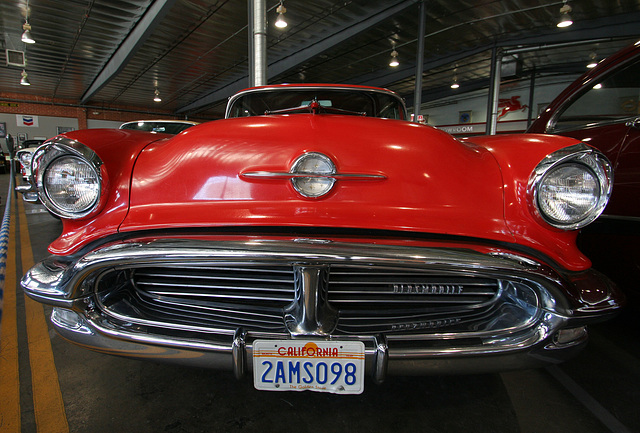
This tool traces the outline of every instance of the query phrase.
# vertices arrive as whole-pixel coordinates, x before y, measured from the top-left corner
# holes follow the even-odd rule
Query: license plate
[[[363,343],[354,341],[340,342],[294,340],[256,340],[253,345],[253,363],[254,385],[257,390],[286,391],[302,391],[307,390],[343,394],[361,394],[364,388],[364,377],[365,355]]]

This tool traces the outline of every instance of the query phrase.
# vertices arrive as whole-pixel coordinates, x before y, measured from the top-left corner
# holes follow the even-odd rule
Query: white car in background
[[[19,163],[20,172],[24,180],[29,180],[30,175],[31,171],[31,162],[33,154],[38,147],[43,144],[45,140],[41,139],[34,139],[32,140],[25,140],[19,147],[16,153],[16,159]]]

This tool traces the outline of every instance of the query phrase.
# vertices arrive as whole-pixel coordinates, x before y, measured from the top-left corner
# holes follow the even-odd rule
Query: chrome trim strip
[[[62,257],[52,256],[37,264],[27,272],[22,281],[23,287],[29,292],[68,299],[84,297],[90,294],[82,290],[81,282],[88,275],[104,268],[125,265],[135,267],[138,262],[146,265],[170,263],[205,264],[244,261],[270,261],[277,263],[350,262],[358,263],[363,262],[439,268],[449,268],[489,274],[494,271],[511,275],[515,273],[526,275],[535,272],[543,266],[529,259],[521,261],[508,257],[486,255],[470,250],[379,245],[354,243],[311,241],[285,241],[269,239],[252,239],[245,241],[221,241],[213,243],[207,241],[176,239],[160,240],[144,242],[127,241],[99,248],[70,263]],[[540,276],[546,279],[541,269]]]
[[[262,262],[282,265],[324,263],[361,264],[423,268],[481,275],[502,279],[516,278],[556,286],[560,277],[556,274],[550,274],[551,268],[530,258],[521,257],[513,252],[501,255],[479,253],[470,249],[449,248],[441,247],[421,247],[386,245],[339,242],[306,241],[249,238],[248,240],[211,241],[184,239],[163,239],[144,242],[127,241],[96,249],[72,261],[65,257],[51,256],[38,263],[27,272],[21,282],[27,294],[46,303],[67,305],[71,301],[93,295],[93,288],[82,284],[89,275],[98,275],[105,269],[116,268],[124,265],[128,268],[161,264],[209,265],[231,263],[251,263]],[[549,300],[547,307],[562,315],[561,311],[569,311],[568,305],[558,305],[559,300]]]
[[[15,191],[19,193],[24,194],[31,192],[33,192],[35,189],[33,185],[29,184],[25,185],[19,185],[15,187]]]
[[[254,172],[250,172],[240,173],[240,177],[260,179],[283,179],[306,178],[332,178],[338,180],[382,180],[388,177],[384,175],[372,174],[362,174],[356,173],[352,174],[344,173],[329,174],[307,173],[274,172],[262,171],[256,171]]]

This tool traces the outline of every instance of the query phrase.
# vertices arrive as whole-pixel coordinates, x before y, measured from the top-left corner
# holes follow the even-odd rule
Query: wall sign
[[[17,126],[20,127],[37,127],[39,126],[38,121],[38,116],[29,115],[25,115],[17,114],[16,117]]]

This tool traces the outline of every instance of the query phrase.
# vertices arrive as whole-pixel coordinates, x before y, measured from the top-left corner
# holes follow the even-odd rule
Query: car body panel
[[[382,229],[474,235],[480,230],[509,241],[513,240],[502,221],[502,197],[500,173],[494,159],[485,149],[462,144],[431,128],[390,120],[296,114],[286,117],[243,118],[218,121],[206,129],[193,129],[177,139],[151,146],[140,155],[133,174],[131,209],[121,228],[122,231],[138,230],[142,227],[238,226],[253,225]],[[339,180],[331,193],[320,199],[307,199],[299,196],[287,180],[265,180],[244,178],[242,173],[258,171],[288,171],[296,157],[311,151],[323,153],[335,161],[339,173],[383,174],[384,179],[368,180]],[[478,228],[461,223],[468,220],[468,204],[474,205],[484,224]],[[435,179],[445,179],[450,188],[445,191],[435,183]],[[167,179],[173,181],[173,194],[166,194]],[[250,146],[246,141],[247,136],[253,136]],[[487,181],[482,183],[475,181],[481,176]],[[461,168],[454,170],[448,168],[454,164]],[[157,161],[165,161],[158,168]]]
[[[75,130],[60,136],[81,142],[92,141],[92,148],[103,161],[103,174],[109,185],[108,210],[88,220],[76,220],[64,219],[62,235],[49,245],[49,251],[53,254],[68,254],[86,244],[102,237],[116,233],[128,210],[129,202],[130,176],[136,159],[140,151],[150,143],[167,136],[160,134],[152,135],[146,132],[112,129]],[[124,148],[129,151],[120,151]]]

